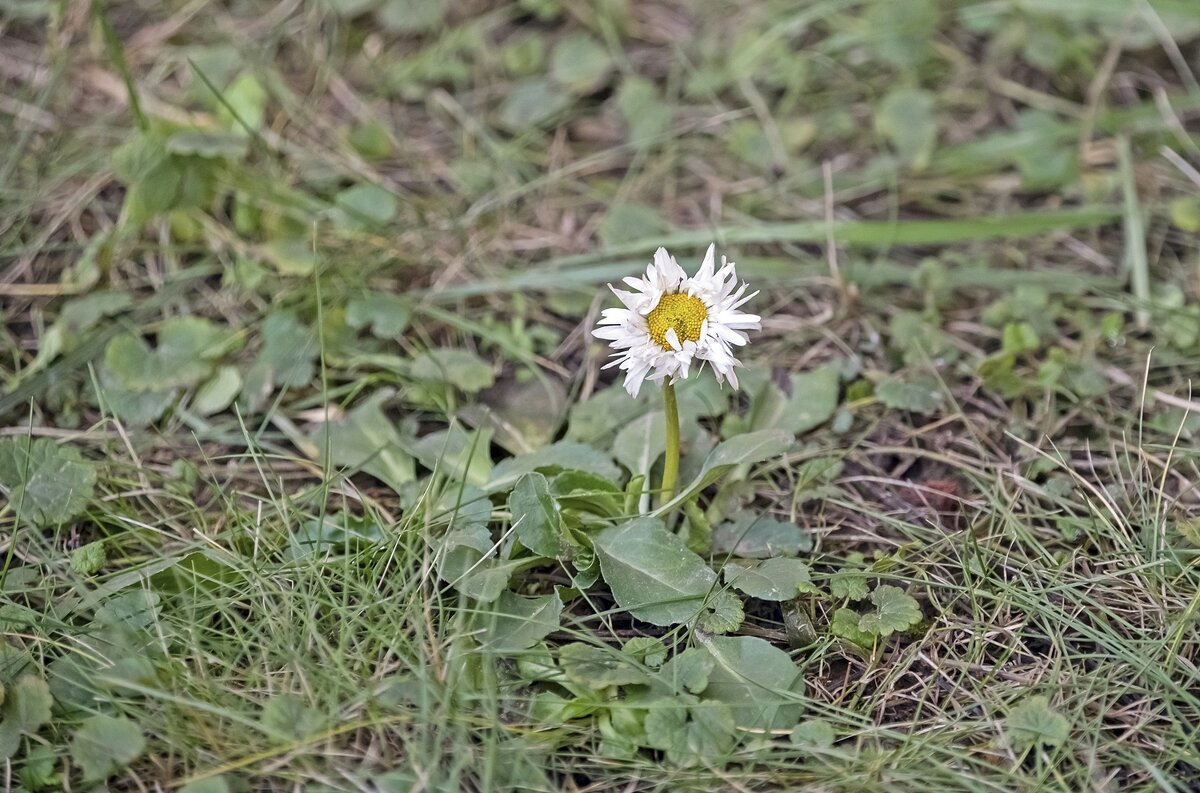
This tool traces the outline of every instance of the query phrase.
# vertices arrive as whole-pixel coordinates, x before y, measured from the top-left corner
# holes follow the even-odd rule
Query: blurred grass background
[[[3,609],[12,657],[48,668],[70,648],[106,662],[70,679],[143,727],[150,749],[112,777],[111,789],[414,790],[899,790],[1193,790],[1198,783],[1196,418],[1190,383],[1200,359],[1200,5],[1192,0],[857,0],[737,2],[338,0],[276,2],[0,0],[0,433],[71,442],[103,466],[84,518],[43,532],[19,528],[9,504],[0,515],[7,542]],[[763,742],[716,770],[602,756],[597,722],[529,717],[480,670],[451,660],[461,617],[428,582],[420,505],[438,501],[418,471],[472,470],[474,449],[448,426],[493,431],[495,459],[532,450],[561,435],[569,412],[612,383],[588,334],[608,281],[640,269],[661,243],[690,268],[712,239],[756,285],[765,331],[751,348],[755,388],[844,356],[838,418],[805,441],[846,464],[828,481],[749,482],[758,505],[828,531],[821,549],[840,559],[887,550],[885,568],[931,587],[937,629],[881,658],[848,652],[797,656],[840,740],[835,749]],[[388,552],[365,563],[289,554],[289,537],[323,519],[328,502],[390,526]],[[1072,723],[1071,741],[1021,754],[996,737],[1004,713],[1027,692],[1045,692]],[[59,684],[54,722],[16,769],[26,790],[66,788],[76,699]],[[139,584],[180,565],[204,579],[237,569],[238,588]],[[154,613],[154,633],[131,636],[98,610],[112,597],[130,614]],[[102,538],[108,553],[97,568],[67,564],[67,554]],[[590,441],[612,428],[601,409],[587,431],[574,422],[568,436]],[[358,452],[381,437],[395,447],[383,462]]]

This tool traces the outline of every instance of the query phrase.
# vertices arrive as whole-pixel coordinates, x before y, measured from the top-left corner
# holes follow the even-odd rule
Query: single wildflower
[[[635,398],[645,380],[670,385],[709,364],[719,382],[738,387],[736,370],[741,364],[734,355],[734,349],[748,344],[747,330],[761,329],[760,317],[738,310],[758,292],[747,294],[747,283],[738,284],[734,263],[722,256],[719,270],[715,265],[715,245],[710,245],[698,271],[690,278],[665,248],[659,248],[643,276],[624,278],[631,291],[610,287],[624,306],[605,309],[593,335],[610,343],[614,360],[604,367],[617,366],[626,373],[623,387]]]

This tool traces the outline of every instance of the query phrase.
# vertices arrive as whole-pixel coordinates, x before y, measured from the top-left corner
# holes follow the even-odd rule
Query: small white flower
[[[617,366],[626,372],[624,387],[635,398],[645,380],[674,382],[688,377],[694,362],[698,362],[698,369],[708,362],[720,383],[728,380],[735,389],[738,385],[735,369],[742,364],[733,356],[733,347],[746,346],[749,337],[742,331],[761,329],[760,317],[737,309],[759,293],[744,294],[748,287],[744,282],[738,287],[734,263],[722,256],[720,269],[715,268],[715,245],[710,245],[701,266],[694,276],[689,277],[663,247],[658,249],[644,276],[623,279],[634,291],[610,288],[623,304],[622,308],[605,309],[593,335],[610,342],[614,360],[605,367]]]

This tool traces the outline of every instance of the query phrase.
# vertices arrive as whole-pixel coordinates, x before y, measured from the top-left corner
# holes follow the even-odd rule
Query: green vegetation
[[[0,539],[0,753],[4,790],[356,791],[1195,790],[1200,784],[1200,422],[1190,380],[1200,364],[1200,5],[1191,0],[835,0],[736,2],[337,0],[267,3],[0,0]],[[612,281],[640,270],[662,244],[691,271],[711,240],[761,292],[748,307],[764,317],[736,392],[704,375],[677,384],[683,451],[675,497],[659,498],[666,422],[655,388],[629,398],[590,333]]]

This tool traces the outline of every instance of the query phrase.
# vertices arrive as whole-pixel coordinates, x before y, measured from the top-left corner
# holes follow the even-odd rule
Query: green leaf
[[[302,323],[294,311],[276,311],[266,317],[259,330],[262,346],[255,362],[244,377],[243,393],[250,409],[257,410],[276,387],[296,388],[308,385],[314,376],[314,361],[319,351],[314,330]]]
[[[762,387],[753,397],[752,404],[751,427],[755,429],[777,428],[796,434],[804,433],[820,425],[832,417],[838,406],[839,377],[840,362],[834,361],[809,372],[792,375],[790,380],[791,396],[785,396],[781,389],[769,379],[765,380]]]
[[[937,139],[937,124],[934,114],[934,96],[930,92],[912,88],[895,88],[885,97],[876,110],[875,125],[878,133],[890,142],[902,161],[916,170],[921,170],[929,165]]]
[[[895,376],[889,376],[880,381],[876,387],[876,395],[880,402],[890,408],[923,413],[931,412],[941,407],[943,396],[938,380],[930,376],[918,376],[908,380]]]
[[[781,456],[793,443],[791,434],[781,430],[770,429],[739,435],[721,443],[710,453],[697,477],[669,503],[659,507],[654,514],[662,514],[675,508],[718,480],[736,466],[759,462]]]
[[[321,423],[312,434],[311,439],[320,456],[321,463],[333,469],[360,470],[380,480],[396,490],[416,479],[414,459],[405,451],[406,443],[393,423],[383,412],[383,406],[393,395],[389,389],[382,389],[374,393],[339,420]]]
[[[608,209],[597,230],[601,242],[605,247],[615,246],[632,239],[652,238],[669,230],[670,225],[655,208],[640,203],[622,202],[614,202]]]
[[[633,475],[643,474],[649,475],[652,467],[665,452],[666,445],[665,415],[660,411],[652,411],[625,425],[618,433],[613,443],[612,456]]]
[[[418,440],[413,449],[418,460],[430,470],[436,470],[454,479],[481,488],[492,476],[492,464],[489,447],[492,433],[491,429],[482,429],[472,433],[465,430],[458,424],[453,424],[450,428],[427,435]]]
[[[675,111],[673,106],[662,97],[654,82],[635,74],[624,77],[615,97],[616,104],[626,125],[628,142],[638,148],[649,145],[668,131],[674,119]],[[625,239],[642,239],[642,234],[632,233]]]
[[[865,599],[869,593],[866,575],[860,571],[852,570],[841,570],[830,576],[829,582],[831,594],[835,598],[851,600],[855,601]]]
[[[211,378],[198,389],[192,402],[192,407],[200,416],[208,416],[221,412],[230,406],[243,386],[241,375],[237,368],[233,366],[221,366]]]
[[[269,241],[262,249],[263,257],[272,264],[281,275],[303,277],[312,275],[320,261],[318,255],[313,249],[312,240],[300,237],[284,237]]]
[[[14,756],[19,747],[21,735],[33,735],[44,725],[50,722],[53,700],[47,683],[39,677],[24,675],[19,678],[4,692],[3,719],[0,723],[0,760],[6,760]]]
[[[616,517],[622,514],[623,506],[623,491],[608,479],[589,472],[571,469],[567,469],[556,475],[551,483],[551,492],[562,507],[568,507],[606,517]]]
[[[257,131],[261,128],[265,118],[265,112],[268,95],[261,82],[251,72],[242,72],[229,86],[222,95],[222,101],[217,110],[218,118],[232,131],[242,133]]]
[[[476,526],[451,531],[443,538],[439,552],[438,574],[441,578],[463,594],[487,603],[497,600],[506,589],[510,575],[517,563],[497,560],[493,556],[493,541],[486,527]]]
[[[560,651],[560,664],[568,679],[575,684],[594,689],[600,689],[616,685],[642,684],[648,682],[647,672],[629,655],[610,647],[578,642],[563,645]]]
[[[1051,708],[1047,696],[1033,696],[1027,698],[1010,712],[1005,721],[1005,729],[1011,743],[1018,749],[1026,749],[1041,745],[1052,747],[1060,746],[1066,742],[1070,733],[1070,724],[1065,717]]]
[[[715,658],[706,650],[698,647],[691,647],[674,656],[663,665],[657,677],[664,682],[675,692],[688,692],[699,695],[707,687],[710,676],[716,664]]]
[[[70,566],[73,571],[82,575],[92,575],[101,569],[106,562],[105,545],[103,539],[82,546],[71,552],[70,559]]]
[[[211,132],[196,130],[182,130],[171,135],[166,141],[167,151],[173,154],[184,155],[192,155],[210,159],[221,158],[239,160],[244,158],[248,150],[248,141],[245,135],[235,133]]]
[[[376,18],[385,29],[399,33],[412,34],[426,33],[437,30],[443,22],[444,9],[441,0],[384,0],[383,4],[376,12]]]
[[[797,722],[803,706],[798,702],[804,686],[804,679],[799,669],[784,651],[759,638],[744,636],[726,637],[697,635],[701,643],[716,661],[703,694],[706,699],[717,699],[731,706],[737,726],[748,729],[777,729],[789,727]]]
[[[343,190],[335,197],[332,218],[338,228],[348,231],[363,231],[375,229],[385,226],[394,219],[397,211],[397,199],[392,193],[374,184],[359,184]]]
[[[541,556],[553,559],[564,554],[564,542],[558,505],[550,491],[548,482],[542,474],[534,472],[522,476],[512,490],[508,502],[514,528],[519,540],[528,548]]]
[[[548,79],[537,77],[519,82],[508,92],[499,112],[498,121],[503,128],[511,132],[518,133],[524,132],[533,127],[541,126],[568,108],[572,101],[570,94]]]
[[[613,59],[606,47],[591,36],[582,32],[575,32],[560,39],[554,48],[551,59],[550,72],[555,81],[564,86],[577,95],[586,95],[598,89],[606,82],[613,65]]]
[[[195,781],[188,783],[179,789],[179,793],[232,793],[227,778],[223,775],[219,775]]]
[[[37,526],[53,526],[62,524],[82,513],[91,500],[96,479],[96,471],[92,464],[84,460],[74,447],[59,444],[48,438],[31,439],[24,437],[14,436],[0,439],[0,486],[15,513]]]
[[[687,549],[679,537],[667,531],[660,520],[652,518],[638,518],[620,526],[604,530],[594,540],[604,579],[610,587],[617,603],[638,619],[661,626],[683,622],[696,617],[717,576],[699,556]]]
[[[451,385],[467,393],[475,393],[493,385],[494,377],[492,366],[470,351],[451,348],[438,348],[426,352],[413,359],[410,371],[411,376],[420,380]]]
[[[733,562],[726,564],[723,570],[726,583],[749,596],[768,601],[781,601],[794,598],[801,592],[813,590],[808,566],[797,559],[783,558],[770,558],[752,565],[746,565]]]
[[[697,621],[697,625],[700,629],[713,634],[723,634],[735,631],[742,626],[745,616],[744,608],[740,598],[728,591],[719,591],[714,593],[705,601],[704,608]]]
[[[803,551],[810,551],[813,546],[813,538],[809,533],[792,523],[758,515],[746,514],[731,522],[720,525],[714,530],[713,547],[715,552],[744,558],[763,559],[780,556],[794,556]]]
[[[585,471],[609,480],[616,480],[621,472],[608,456],[587,445],[570,441],[560,441],[535,452],[506,459],[496,465],[485,488],[488,493],[500,492],[511,488],[522,475],[534,471],[538,471],[550,475],[571,469]]]
[[[346,321],[349,326],[356,329],[370,328],[371,334],[380,339],[393,339],[407,328],[411,317],[411,302],[404,297],[388,294],[376,294],[353,299],[348,303],[346,311]]]
[[[71,759],[83,770],[85,780],[93,782],[101,781],[123,768],[143,753],[145,746],[145,739],[139,726],[128,718],[97,715],[86,719],[75,733],[70,746]]]
[[[304,739],[319,732],[325,725],[325,718],[321,713],[306,705],[300,697],[289,693],[284,693],[270,698],[263,707],[260,720],[265,729],[279,740],[290,742]]]
[[[875,610],[861,616],[858,626],[860,631],[886,637],[895,632],[903,631],[919,623],[922,617],[920,607],[917,601],[898,587],[883,585],[875,589],[871,596],[871,600],[876,606]]]
[[[901,5],[890,0],[876,0],[864,18],[870,38],[872,54],[902,69],[911,69],[920,64],[931,51],[931,43],[936,35],[939,18],[938,4],[932,0],[909,0]]]
[[[720,702],[703,702],[684,707],[678,701],[664,698],[651,703],[644,722],[648,746],[664,751],[669,762],[682,766],[722,766],[724,757],[732,751],[737,742],[737,725],[731,708]]]
[[[563,603],[558,593],[536,597],[525,597],[505,590],[490,608],[481,608],[476,619],[482,630],[477,636],[481,650],[502,654],[523,651],[533,646],[559,627]]]
[[[654,637],[636,636],[625,642],[621,649],[624,653],[640,660],[647,666],[653,668],[659,668],[664,664],[667,658],[667,649],[660,640]]]
[[[836,739],[836,734],[832,726],[825,719],[812,719],[799,723],[790,734],[790,740],[793,745],[825,749],[831,747]]]
[[[860,630],[859,625],[862,615],[853,609],[843,607],[834,612],[830,624],[830,632],[839,637],[847,640],[863,648],[869,649],[873,646],[875,639],[875,634]]]

